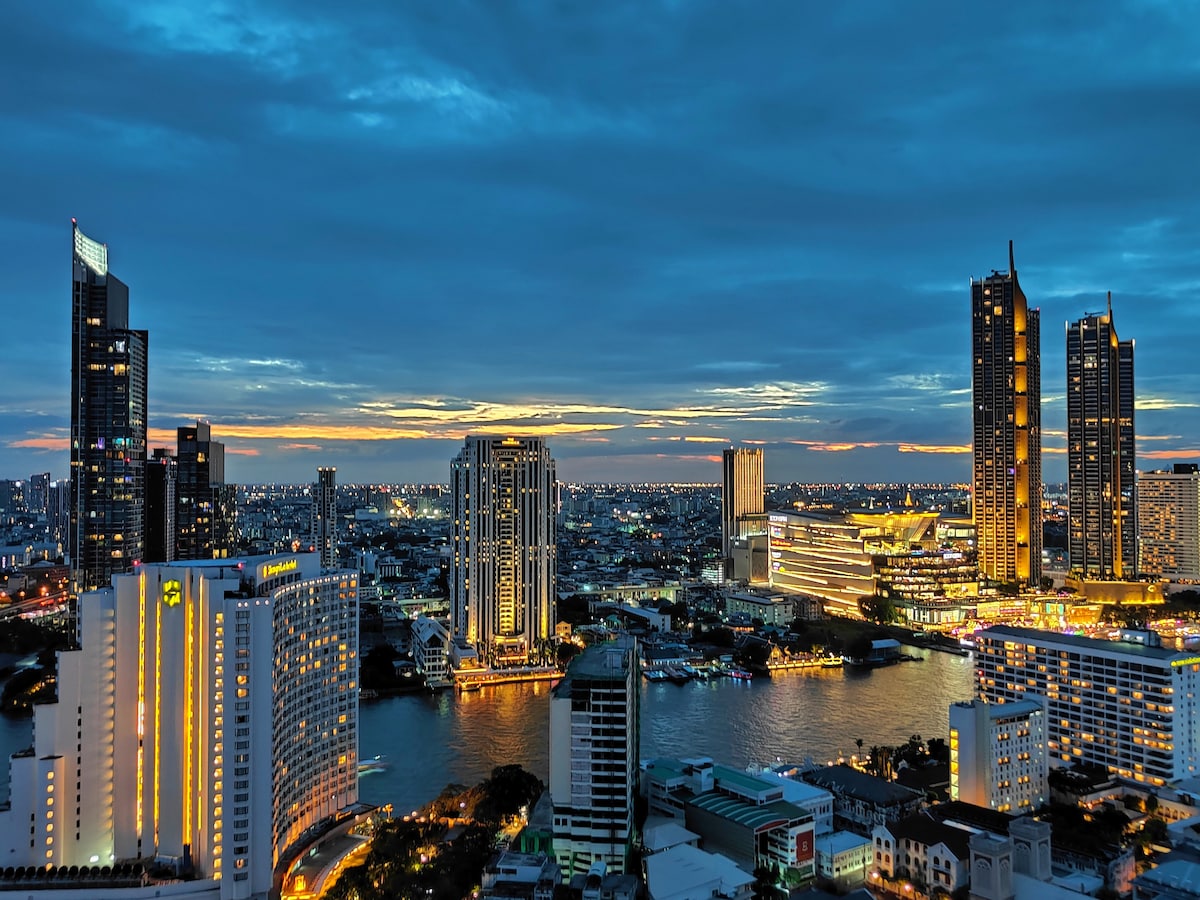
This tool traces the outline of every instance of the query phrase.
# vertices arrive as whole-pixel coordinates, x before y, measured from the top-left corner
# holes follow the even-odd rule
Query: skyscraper
[[[762,448],[727,448],[723,453],[722,508],[722,554],[726,559],[732,555],[733,541],[748,535],[766,533],[765,506],[764,457]]]
[[[113,860],[152,859],[192,870],[196,879],[220,881],[219,897],[230,900],[266,896],[281,852],[314,826],[357,803],[358,590],[353,572],[324,573],[314,553],[230,560],[143,565],[133,574],[114,577],[112,587],[84,594],[79,601],[80,647],[58,653],[57,701],[37,706],[35,751],[15,754],[10,761],[10,802],[0,813],[0,852],[10,865],[47,866],[109,865]]]
[[[176,559],[187,560],[226,558],[234,551],[236,500],[235,487],[225,483],[225,461],[224,444],[212,440],[210,423],[198,421],[196,425],[177,428],[177,458],[178,470]]]
[[[1108,579],[1134,576],[1136,568],[1134,405],[1133,341],[1119,341],[1113,320],[1110,293],[1106,313],[1089,313],[1066,328],[1067,386],[1068,502],[1068,542],[1071,570],[1086,577]]]
[[[143,562],[168,562],[176,559],[177,530],[176,514],[178,478],[177,459],[165,448],[159,447],[154,449],[146,467],[145,543]]]
[[[70,557],[74,585],[78,593],[109,585],[112,575],[130,571],[143,554],[148,332],[129,328],[129,288],[108,270],[107,246],[85,236],[72,219],[73,240],[71,398],[71,490],[67,552]]]
[[[1176,464],[1172,472],[1158,471],[1140,473],[1137,480],[1138,574],[1192,583],[1200,581],[1200,473],[1196,464]]]
[[[313,485],[312,496],[311,530],[313,543],[320,558],[322,566],[331,569],[337,567],[336,528],[337,523],[336,488],[336,467],[318,467],[318,481]]]
[[[615,641],[592,646],[572,660],[565,676],[552,690],[550,712],[550,790],[553,807],[555,857],[568,875],[586,873],[594,863],[604,861],[609,871],[625,872],[634,834],[634,798],[638,792],[640,741],[640,689],[636,641],[626,635]]]
[[[50,473],[39,473],[30,476],[28,487],[27,506],[30,512],[37,514],[47,514],[50,482]]]
[[[554,600],[557,556],[555,538],[556,488],[555,463],[541,437],[510,438],[467,437],[464,448],[451,464],[454,563],[449,582],[453,634],[475,648],[483,661],[498,666],[531,664],[548,654],[555,627]]]
[[[1039,585],[1041,572],[1042,523],[1041,510],[1040,355],[1039,309],[1030,309],[1018,283],[1011,240],[1009,244],[1009,271],[971,281],[973,361],[973,512],[977,535],[978,561],[982,574],[997,581]]]

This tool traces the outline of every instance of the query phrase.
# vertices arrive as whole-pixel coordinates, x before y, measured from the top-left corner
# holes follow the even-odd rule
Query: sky
[[[955,2],[611,0],[601,3],[442,0],[35,2],[8,5],[0,79],[0,246],[6,351],[0,357],[0,477],[65,476],[68,465],[71,218],[109,249],[110,269],[130,286],[131,325],[150,331],[150,446],[171,446],[175,428],[203,417],[227,447],[229,481],[313,481],[317,465],[337,465],[341,482],[443,482],[465,434],[544,434],[564,481],[718,481],[723,446],[763,446],[768,481],[961,481],[970,477],[970,279],[1005,269],[1010,238],[1023,291],[1041,311],[1045,480],[1065,480],[1064,332],[1061,324],[1102,308],[1110,290],[1119,336],[1135,339],[1139,469],[1200,459],[1200,166],[1200,5],[1193,0],[1129,3]]]

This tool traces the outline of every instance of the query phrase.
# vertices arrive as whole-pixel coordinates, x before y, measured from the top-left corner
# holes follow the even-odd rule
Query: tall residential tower
[[[312,497],[311,527],[313,543],[323,566],[327,568],[335,568],[337,563],[336,532],[337,511],[336,506],[336,467],[318,467],[318,481],[313,485]]]
[[[474,647],[483,661],[492,665],[522,665],[536,662],[549,653],[549,643],[555,632],[554,602],[557,555],[555,537],[557,483],[554,462],[542,438],[468,437],[461,453],[452,461],[454,563],[449,582],[453,636]]]
[[[1042,493],[1041,471],[1039,309],[1030,309],[1018,282],[1010,241],[1008,273],[993,271],[989,277],[971,281],[973,364],[973,506],[980,572],[996,581],[1040,584],[1042,535],[1041,507]]]
[[[1119,341],[1113,321],[1110,293],[1106,313],[1091,313],[1066,327],[1069,548],[1071,570],[1085,577],[1105,579],[1132,577],[1136,574],[1134,403],[1134,341]]]
[[[625,635],[614,641],[592,646],[571,661],[565,677],[552,689],[550,711],[550,792],[553,804],[554,854],[568,876],[587,872],[596,862],[604,862],[610,871],[626,872],[635,835],[634,814],[640,767],[640,685],[636,640]]]
[[[129,572],[143,554],[145,484],[148,332],[129,328],[129,288],[109,271],[107,246],[85,236],[72,219],[73,243],[72,286],[71,426],[70,445],[71,480],[67,550],[70,557],[74,587],[80,593],[109,585],[112,575]]]

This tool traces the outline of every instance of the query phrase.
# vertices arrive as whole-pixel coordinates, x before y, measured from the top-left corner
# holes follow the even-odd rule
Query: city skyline
[[[1186,48],[1196,13],[1167,7],[1125,6],[1104,17],[1028,5],[997,16],[949,4],[930,10],[920,26],[886,6],[857,20],[776,3],[740,12],[682,4],[608,6],[570,17],[466,7],[445,18],[363,7],[333,17],[295,5],[202,16],[187,5],[94,7],[65,16],[43,5],[13,11],[13,52],[0,65],[22,89],[3,114],[13,139],[0,152],[17,179],[0,207],[0,234],[11,253],[6,307],[14,344],[0,370],[9,388],[0,415],[0,476],[67,475],[69,364],[65,345],[64,224],[74,215],[88,234],[108,244],[150,344],[149,446],[171,445],[176,427],[203,418],[227,447],[230,482],[306,481],[315,465],[337,465],[349,481],[439,481],[465,434],[536,434],[551,440],[564,481],[717,480],[723,446],[763,446],[767,481],[968,480],[970,469],[969,279],[1005,267],[1005,241],[1015,239],[1025,293],[1042,314],[1045,480],[1065,481],[1065,362],[1054,330],[1102,306],[1109,289],[1139,347],[1138,459],[1143,470],[1200,458],[1200,376],[1178,370],[1195,338],[1195,192],[1185,152],[1198,125],[1181,114],[1198,88]],[[989,196],[1004,196],[985,220],[975,213]],[[306,354],[316,327],[327,353]]]

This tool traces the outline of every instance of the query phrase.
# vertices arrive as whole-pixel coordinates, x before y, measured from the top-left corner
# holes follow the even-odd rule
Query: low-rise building
[[[823,880],[833,882],[841,892],[859,886],[865,882],[874,860],[873,844],[872,839],[847,831],[825,833],[816,839],[817,876]]]
[[[644,864],[648,900],[709,900],[716,897],[722,900],[748,900],[753,894],[754,877],[725,856],[707,852],[688,845],[679,845],[648,857]]]
[[[450,672],[448,657],[450,642],[449,630],[438,620],[421,616],[412,621],[412,650],[414,661],[419,672],[425,676],[427,684],[433,687],[449,684]]]
[[[950,893],[970,883],[970,832],[941,822],[926,812],[919,812],[901,820],[877,826],[873,832],[875,867],[889,879],[904,878],[913,880],[930,888],[939,888]]]
[[[556,886],[562,882],[561,869],[552,858],[544,854],[531,854],[505,851],[492,858],[484,869],[481,876],[480,900],[552,900]]]
[[[794,598],[781,592],[760,591],[756,592],[736,592],[725,595],[725,612],[729,617],[739,613],[747,615],[753,620],[760,620],[764,625],[779,626],[787,626],[795,617],[795,607]]]
[[[922,793],[842,765],[817,768],[801,774],[803,780],[826,790],[832,795],[834,804],[834,826],[845,828],[867,836],[878,826],[901,819],[918,811],[923,803]]]
[[[727,856],[748,871],[763,867],[792,870],[801,882],[815,876],[815,841],[813,816],[801,808],[782,800],[756,805],[744,799],[715,791],[690,800],[685,807],[685,822],[688,829],[700,835],[704,847]]]

